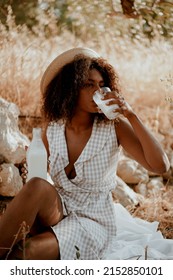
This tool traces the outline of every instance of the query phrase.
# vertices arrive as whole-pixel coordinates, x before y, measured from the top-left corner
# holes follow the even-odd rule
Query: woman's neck
[[[67,121],[66,126],[69,129],[76,131],[83,131],[88,129],[92,127],[94,120],[94,116],[91,114],[86,114],[82,116],[76,115],[69,121]]]

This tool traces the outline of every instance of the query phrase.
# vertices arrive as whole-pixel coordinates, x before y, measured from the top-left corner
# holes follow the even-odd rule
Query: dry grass
[[[39,85],[40,79],[46,67],[53,58],[63,51],[72,47],[83,46],[87,44],[78,39],[66,30],[61,36],[55,36],[49,39],[45,38],[43,34],[38,34],[38,37],[31,34],[25,26],[21,27],[17,27],[14,23],[11,23],[8,33],[1,24],[0,27],[0,40],[1,44],[0,53],[1,53],[0,60],[1,65],[0,74],[1,75],[0,88],[1,96],[16,103],[19,107],[22,114],[34,115],[39,115],[40,94]],[[111,38],[108,37],[104,38],[100,38],[100,42],[99,46],[91,41],[88,42],[87,47],[93,48],[110,61],[116,68],[120,76],[124,94],[131,104],[135,105],[140,103],[144,106],[148,106],[157,109],[158,106],[169,110],[170,102],[165,102],[165,97],[169,97],[172,95],[173,83],[173,75],[172,68],[173,64],[172,47],[168,42],[158,39],[148,46],[148,42],[139,43],[133,44],[129,38],[119,40],[111,42]],[[172,75],[172,83],[165,80]]]
[[[164,146],[168,154],[172,151],[173,143],[172,139],[173,131],[172,126],[173,72],[173,63],[172,48],[171,44],[159,38],[149,45],[147,41],[132,43],[129,38],[113,41],[108,36],[100,39],[99,45],[93,41],[88,41],[87,46],[94,49],[107,59],[114,65],[118,72],[120,77],[124,94],[129,103],[133,105],[136,111],[147,125],[152,129]],[[44,37],[44,34],[38,32],[38,37],[33,36],[25,27],[16,27],[11,17],[9,20],[9,31],[7,32],[1,24],[0,27],[0,61],[1,65],[0,72],[0,91],[2,97],[17,104],[22,115],[27,116],[26,118],[20,117],[20,129],[30,137],[31,128],[36,125],[40,125],[40,113],[41,95],[40,97],[39,82],[44,70],[51,60],[61,52],[72,47],[82,46],[86,46],[86,42],[84,43],[66,31],[60,36],[55,35],[54,37],[48,39]],[[160,221],[160,228],[166,238],[173,238],[173,225],[172,221],[173,211],[172,201],[173,195],[172,185],[169,183],[169,190],[167,187],[163,192],[157,196],[146,198],[145,202],[137,208],[132,211],[135,216],[141,217],[149,221],[156,220]]]
[[[162,233],[165,238],[169,239],[173,239],[173,207],[172,203],[173,199],[173,190],[172,186],[168,186],[170,187],[166,188],[155,194],[151,195],[147,198],[139,205],[136,207],[129,209],[131,208],[128,209],[131,214],[135,217],[141,218],[145,220],[150,222],[157,221],[159,222],[159,228],[158,228]]]

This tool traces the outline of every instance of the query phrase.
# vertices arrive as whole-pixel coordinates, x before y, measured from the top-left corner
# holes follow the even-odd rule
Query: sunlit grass
[[[150,44],[145,40],[142,45],[140,42],[132,43],[129,37],[112,41],[108,35],[104,38],[100,38],[100,45],[88,40],[87,44],[81,41],[67,31],[64,31],[62,35],[57,35],[48,39],[42,34],[38,32],[38,36],[34,36],[25,26],[20,27],[15,25],[11,16],[11,22],[8,32],[1,24],[0,29],[1,48],[0,49],[0,61],[1,65],[0,72],[1,77],[0,86],[1,96],[16,103],[23,114],[39,115],[40,92],[39,85],[42,74],[52,59],[65,50],[73,47],[86,46],[94,49],[104,57],[108,59],[110,63],[114,65],[119,74],[124,94],[130,103],[138,105],[140,104],[156,108],[160,106],[164,108],[169,108],[170,102],[166,101],[164,97],[173,97],[172,91],[173,89],[173,81],[167,84],[167,78],[173,77],[173,65],[172,46],[166,41],[159,39],[154,41]]]

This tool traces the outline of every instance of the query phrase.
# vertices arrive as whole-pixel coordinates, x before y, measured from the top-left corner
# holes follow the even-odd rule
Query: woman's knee
[[[48,204],[44,202],[50,201],[50,205],[56,197],[56,195],[57,195],[54,187],[48,182],[43,179],[35,177],[35,178],[30,179],[23,187],[17,196],[19,201],[25,203],[29,202],[31,204],[39,210],[44,207],[44,204]]]
[[[38,177],[35,177],[31,179],[23,186],[23,192],[27,193],[28,196],[33,196],[33,194],[36,198],[38,194],[39,197],[46,196],[49,192],[50,194],[50,189],[54,188],[53,187],[50,183],[43,179]]]
[[[43,179],[35,177],[30,180],[25,184],[21,193],[20,200],[21,201],[29,201],[37,210],[37,217],[40,221],[43,226],[50,226],[55,224],[60,221],[63,217],[63,209],[61,199],[53,185],[50,184],[50,183]]]

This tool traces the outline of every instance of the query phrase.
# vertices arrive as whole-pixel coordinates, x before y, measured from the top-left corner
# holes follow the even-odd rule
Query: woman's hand
[[[116,104],[120,107],[116,109],[115,108],[114,112],[119,112],[119,113],[124,115],[126,117],[131,116],[129,115],[133,114],[133,111],[131,107],[121,94],[118,93],[114,91],[110,91],[112,92],[108,92],[104,93],[104,97],[101,99],[106,100],[108,100],[108,102],[106,103],[108,106],[114,104]]]
[[[24,185],[26,183],[27,175],[28,172],[27,167],[26,159],[23,159],[21,163],[17,164],[14,165],[18,168],[20,176],[21,176],[23,183]]]
[[[23,183],[24,184],[26,183],[28,171],[27,169],[27,165],[26,158],[24,158],[21,163],[17,164],[14,165],[18,168],[20,176],[21,176]],[[25,146],[25,150],[27,151],[28,147],[29,146]]]

